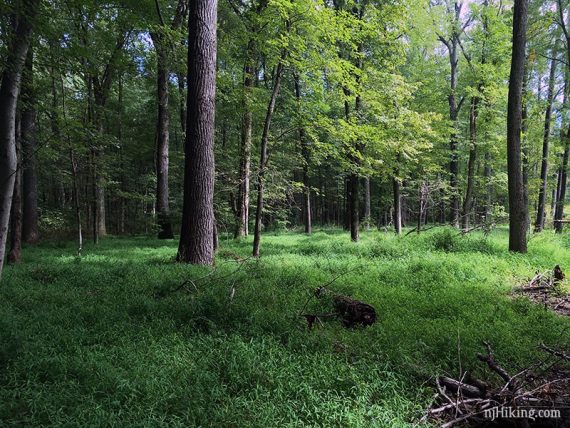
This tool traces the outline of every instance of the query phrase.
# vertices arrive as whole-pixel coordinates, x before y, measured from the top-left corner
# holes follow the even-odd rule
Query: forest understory
[[[466,372],[493,385],[497,376],[476,358],[488,341],[496,359],[507,372],[515,374],[545,357],[541,345],[568,350],[570,318],[515,292],[540,273],[570,266],[570,236],[545,233],[531,237],[527,255],[507,252],[508,234],[502,227],[487,236],[476,231],[463,236],[455,229],[442,227],[401,237],[379,231],[363,232],[359,243],[353,243],[343,231],[323,228],[309,236],[288,232],[264,234],[264,256],[250,258],[251,239],[234,240],[221,235],[214,268],[175,263],[177,242],[138,237],[102,239],[97,246],[87,244],[81,257],[76,257],[74,242],[48,241],[25,249],[27,257],[18,265],[6,267],[0,294],[0,421],[7,426],[75,425],[136,426],[304,426],[399,427],[419,425],[429,406],[433,408],[437,377],[459,378]],[[304,313],[330,313],[330,298],[311,299],[315,289],[324,285],[329,290],[373,305],[377,318],[372,326],[348,328],[334,318],[318,320],[309,330]],[[570,291],[567,278],[556,284],[561,295]],[[437,425],[439,420],[430,419],[425,423]]]

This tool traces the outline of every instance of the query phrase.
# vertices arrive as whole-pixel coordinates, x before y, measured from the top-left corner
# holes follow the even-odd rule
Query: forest
[[[570,226],[568,184],[570,149],[570,0],[0,0],[0,426],[393,427],[570,427]]]

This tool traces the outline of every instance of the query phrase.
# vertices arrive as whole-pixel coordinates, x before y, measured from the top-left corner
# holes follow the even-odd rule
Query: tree
[[[188,51],[188,79],[187,126],[185,149],[184,197],[181,234],[177,260],[183,262],[210,265],[214,262],[214,140],[216,80],[216,54],[217,0],[194,0],[189,8]]]
[[[449,92],[447,97],[449,106],[449,117],[452,129],[449,142],[450,150],[450,161],[449,165],[451,200],[451,220],[454,225],[459,226],[460,214],[460,203],[458,185],[459,166],[458,153],[458,117],[465,98],[461,97],[458,102],[457,95],[458,67],[459,61],[459,50],[461,42],[461,38],[470,22],[470,18],[466,22],[462,22],[462,11],[464,6],[463,2],[456,0],[445,0],[444,4],[445,8],[447,23],[443,26],[447,29],[447,34],[436,33],[438,38],[444,45],[447,49],[449,57],[450,75]]]
[[[40,0],[22,0],[21,8],[14,20],[14,30],[7,41],[8,49],[7,65],[3,71],[0,86],[0,278],[4,262],[6,245],[12,200],[17,169],[16,142],[16,113],[22,74],[32,35],[33,23],[40,4]]]
[[[527,241],[526,237],[527,227],[528,208],[525,201],[521,159],[521,133],[522,111],[522,89],[525,70],[525,56],[528,0],[515,0],[513,22],[512,58],[509,85],[507,121],[507,158],[508,180],[509,210],[509,250],[523,253],[527,252]]]
[[[155,0],[156,8],[160,23],[160,27],[150,33],[155,48],[157,60],[157,99],[158,113],[156,135],[156,170],[157,178],[156,201],[157,221],[159,228],[158,239],[172,239],[173,235],[170,217],[169,200],[169,125],[170,121],[168,108],[169,102],[169,58],[172,54],[172,45],[160,5],[159,0]],[[179,0],[177,8],[169,29],[176,32],[184,20],[187,12],[188,0]]]
[[[541,183],[540,184],[538,200],[537,215],[535,223],[535,232],[541,232],[544,228],[548,173],[548,167],[549,145],[552,111],[552,107],[554,96],[554,91],[557,61],[557,51],[556,42],[554,47],[551,52],[551,59],[549,76],[548,81],[548,89],[546,103],[547,103],[545,112],[543,141],[541,167],[540,178]]]
[[[38,216],[38,179],[36,161],[37,140],[35,135],[36,121],[36,110],[35,105],[36,101],[34,93],[33,82],[33,51],[29,49],[26,62],[26,68],[24,72],[22,86],[22,93],[21,97],[23,108],[22,107],[21,130],[22,162],[23,198],[22,241],[28,244],[32,244],[37,243],[39,239]]]

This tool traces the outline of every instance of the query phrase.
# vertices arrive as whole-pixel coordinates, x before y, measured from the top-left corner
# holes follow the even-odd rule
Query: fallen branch
[[[539,348],[561,359],[563,359],[567,361],[570,361],[570,356],[559,350],[556,350],[546,346],[547,345],[541,344]]]
[[[488,367],[493,371],[499,375],[506,383],[510,385],[508,390],[512,390],[516,389],[515,383],[513,379],[502,367],[498,365],[494,358],[493,352],[491,347],[488,342],[483,342],[485,346],[487,351],[486,355],[481,354],[477,354],[477,358],[481,361],[487,363]]]

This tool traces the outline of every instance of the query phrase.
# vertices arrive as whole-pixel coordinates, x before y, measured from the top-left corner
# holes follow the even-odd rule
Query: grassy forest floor
[[[81,259],[74,257],[74,242],[50,242],[24,250],[24,263],[6,268],[0,287],[0,425],[146,425],[240,427],[315,426],[410,427],[421,417],[433,396],[433,379],[438,373],[458,377],[459,364],[486,379],[490,376],[475,359],[484,339],[492,344],[498,361],[513,372],[538,358],[541,341],[562,348],[570,346],[570,318],[554,314],[524,298],[512,298],[511,291],[539,270],[552,269],[556,263],[570,271],[570,235],[554,236],[550,232],[531,238],[528,255],[508,254],[506,230],[497,230],[489,237],[474,233],[462,237],[450,229],[436,229],[399,238],[379,231],[364,233],[360,244],[350,243],[348,233],[324,230],[307,237],[301,234],[263,235],[262,259],[237,263],[236,256],[249,257],[251,241],[222,240],[214,273],[207,268],[174,263],[177,243],[143,238],[108,238],[95,247],[87,246]],[[299,312],[314,289],[346,271],[329,288],[374,305],[379,319],[371,328],[347,330],[337,321],[327,321],[310,331]],[[330,300],[311,300],[305,312],[330,313]]]

